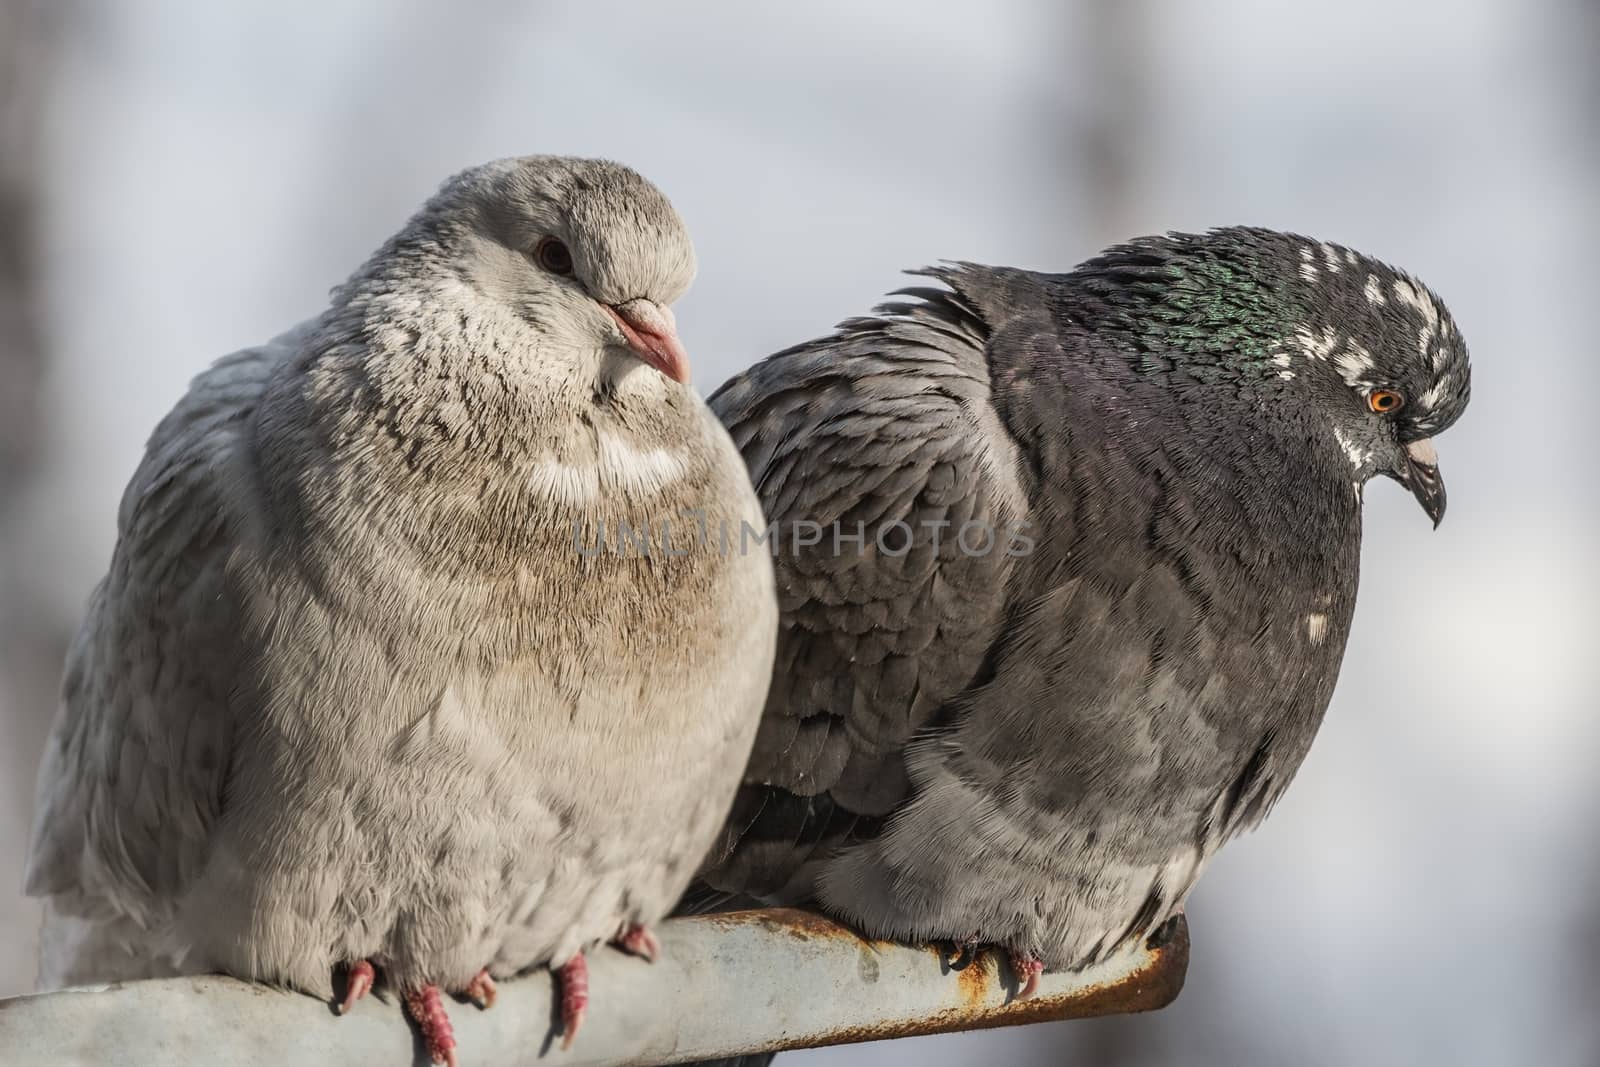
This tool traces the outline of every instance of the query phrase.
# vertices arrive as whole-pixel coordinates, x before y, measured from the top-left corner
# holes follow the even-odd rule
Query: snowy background
[[[1303,772],[1265,829],[1226,850],[1190,901],[1195,956],[1184,996],[1159,1015],[793,1054],[788,1067],[1131,1064],[1593,1064],[1600,1061],[1600,705],[1596,304],[1600,206],[1600,13],[1582,0],[1058,2],[686,3],[221,4],[2,0],[0,21],[0,996],[29,988],[37,909],[19,894],[34,775],[63,644],[109,556],[117,500],[149,430],[204,364],[318,311],[326,293],[455,169],[492,157],[540,151],[610,156],[634,165],[672,196],[696,237],[702,273],[677,315],[703,391],[753,360],[864,310],[907,268],[948,257],[1063,270],[1110,241],[1146,232],[1247,223],[1289,228],[1372,252],[1418,273],[1450,303],[1475,355],[1474,408],[1440,443],[1451,514],[1436,534],[1403,491],[1385,481],[1369,491],[1362,599],[1337,698]]]

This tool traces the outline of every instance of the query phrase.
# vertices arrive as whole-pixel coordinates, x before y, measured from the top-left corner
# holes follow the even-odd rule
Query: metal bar
[[[936,950],[867,940],[828,920],[805,911],[778,909],[673,920],[662,927],[663,958],[653,965],[604,948],[591,954],[589,1016],[572,1049],[563,1051],[552,1035],[554,1002],[549,974],[542,971],[501,983],[497,1004],[486,1012],[462,1003],[451,1010],[463,1065],[483,1067],[518,1064],[599,1067],[675,1064],[765,1050],[781,1050],[1146,1010],[1166,1006],[1182,988],[1188,957],[1188,933],[1181,916],[1157,945],[1140,946],[1079,974],[1045,974],[1033,999],[1015,1002],[1012,976],[989,951],[965,961],[949,961]],[[320,1064],[423,1064],[427,1061],[392,995],[367,999],[345,1018],[314,998],[222,977],[206,976],[125,983],[0,1001],[0,1063],[47,1067],[59,1064],[203,1064],[209,1067],[313,1067]]]

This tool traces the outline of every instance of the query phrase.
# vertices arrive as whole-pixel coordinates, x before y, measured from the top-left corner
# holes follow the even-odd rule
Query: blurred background
[[[109,557],[117,501],[150,429],[204,364],[301,320],[453,170],[496,156],[541,152],[605,155],[633,164],[674,198],[697,241],[702,273],[677,313],[702,391],[768,352],[822,332],[901,282],[896,271],[948,257],[1064,270],[1107,243],[1141,233],[1252,222],[1346,243],[1414,270],[1450,303],[1475,355],[1475,407],[1441,442],[1451,515],[1436,534],[1400,488],[1384,482],[1368,493],[1363,594],[1335,705],[1298,780],[1265,829],[1226,850],[1190,901],[1194,962],[1179,1002],[1158,1015],[793,1054],[788,1067],[879,1065],[1600,1064],[1600,719],[1596,300],[1600,207],[1600,10],[1584,0],[1354,0],[1286,5],[1263,0],[732,3],[487,2],[428,5],[286,2],[270,5],[0,0],[0,996],[30,989],[37,909],[19,895],[34,779],[65,643]]]

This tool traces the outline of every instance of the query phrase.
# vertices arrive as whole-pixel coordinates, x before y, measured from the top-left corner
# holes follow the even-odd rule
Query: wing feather
[[[156,429],[118,509],[118,537],[110,569],[90,598],[86,618],[68,654],[59,708],[41,768],[26,885],[29,894],[51,897],[51,914],[153,928],[206,862],[208,836],[225,803],[226,782],[236,730],[231,692],[240,664],[241,607],[229,563],[252,530],[252,418],[270,371],[293,347],[293,333],[270,344],[226,357],[195,379],[184,398]]]
[[[903,758],[907,742],[936,723],[942,708],[971,684],[1000,628],[1013,561],[1005,537],[1028,518],[1014,444],[993,411],[985,349],[988,329],[972,302],[952,290],[918,287],[870,317],[849,320],[828,338],[781,352],[729,382],[710,399],[744,456],[770,522],[781,537],[776,561],[782,616],[774,680],[744,787],[704,877],[715,890],[771,899],[807,895],[806,866],[843,841],[875,832],[881,818],[906,800],[910,789]],[[822,536],[808,546],[789,533],[799,523]],[[985,551],[979,529],[990,530],[994,542]]]

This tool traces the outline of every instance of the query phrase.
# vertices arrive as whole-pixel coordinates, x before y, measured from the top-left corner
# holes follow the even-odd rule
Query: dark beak
[[[1395,475],[1396,479],[1408,488],[1418,502],[1433,521],[1435,529],[1441,523],[1446,507],[1446,492],[1439,469],[1437,454],[1430,439],[1425,438],[1405,445],[1406,458],[1403,470]]]

